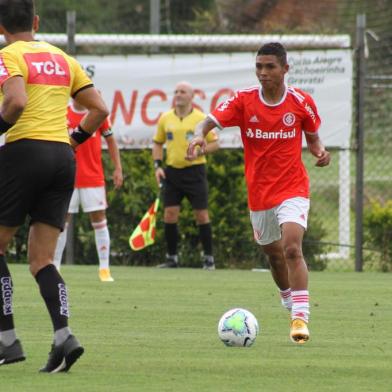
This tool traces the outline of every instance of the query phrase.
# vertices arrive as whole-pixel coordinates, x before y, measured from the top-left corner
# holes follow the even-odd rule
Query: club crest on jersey
[[[185,137],[187,141],[193,140],[192,139],[194,136],[194,132],[191,130],[190,130],[186,132],[186,136]]]
[[[288,126],[292,126],[295,122],[295,115],[293,113],[289,112],[285,114],[284,113],[283,120],[284,125]]]

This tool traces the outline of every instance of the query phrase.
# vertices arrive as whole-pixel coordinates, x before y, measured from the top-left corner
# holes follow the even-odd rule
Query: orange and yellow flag
[[[145,214],[139,224],[135,229],[131,235],[129,239],[129,243],[131,248],[136,251],[140,250],[148,246],[153,244],[155,242],[156,226],[156,215],[158,210],[160,198],[158,197]]]

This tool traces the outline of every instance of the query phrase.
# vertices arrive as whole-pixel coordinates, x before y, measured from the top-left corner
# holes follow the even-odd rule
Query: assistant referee
[[[219,147],[217,135],[213,129],[206,137],[207,144],[205,150],[199,150],[199,156],[193,161],[186,160],[186,153],[189,142],[193,137],[196,125],[205,118],[205,114],[193,106],[194,90],[190,83],[184,81],[177,84],[174,93],[174,108],[167,112],[162,114],[158,122],[158,127],[153,139],[153,148],[152,153],[154,161],[155,175],[158,183],[164,180],[165,185],[163,189],[164,209],[165,236],[167,247],[167,253],[165,262],[159,265],[160,268],[176,268],[179,264],[177,251],[178,239],[178,224],[181,202],[185,196],[189,201],[194,211],[195,219],[199,229],[199,235],[203,249],[202,261],[204,270],[215,270],[214,258],[212,252],[212,233],[208,210],[208,188],[206,172],[206,161],[205,154],[215,152]],[[166,143],[166,168],[162,169],[163,147]]]

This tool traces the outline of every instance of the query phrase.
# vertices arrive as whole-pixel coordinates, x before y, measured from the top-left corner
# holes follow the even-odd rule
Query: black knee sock
[[[178,228],[176,223],[165,223],[165,236],[167,247],[167,251],[168,255],[175,255],[177,254],[178,234]]]
[[[53,324],[54,331],[68,326],[68,319],[69,315],[68,304],[67,291],[65,283],[61,276],[54,265],[50,264],[40,270],[35,277],[40,289],[40,292],[45,302]]]
[[[203,249],[205,255],[212,255],[212,232],[211,223],[206,223],[208,224],[203,224],[199,225],[199,234]]]
[[[11,276],[7,265],[5,259],[5,255],[0,255],[0,331],[5,331],[9,330],[14,329],[13,314],[12,302],[13,286]]]

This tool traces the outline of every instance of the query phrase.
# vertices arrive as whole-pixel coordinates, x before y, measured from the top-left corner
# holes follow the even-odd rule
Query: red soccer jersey
[[[266,103],[263,98],[261,87],[257,86],[239,91],[236,95],[220,105],[209,115],[220,128],[234,126],[239,126],[244,147],[245,174],[248,190],[248,202],[250,210],[254,211],[270,209],[278,205],[288,198],[297,197],[309,197],[309,178],[301,158],[302,150],[302,131],[309,133],[316,133],[320,125],[320,121],[314,101],[308,94],[292,86],[287,87],[284,95],[279,103],[272,105]]]
[[[75,157],[76,155],[76,167],[75,188],[98,187],[105,185],[101,153],[102,148],[101,141],[101,136],[106,134],[111,129],[108,117],[96,132],[84,143],[77,147]],[[67,116],[68,128],[70,133],[75,129],[76,129],[87,112],[85,111],[78,111],[71,105],[68,106]]]

